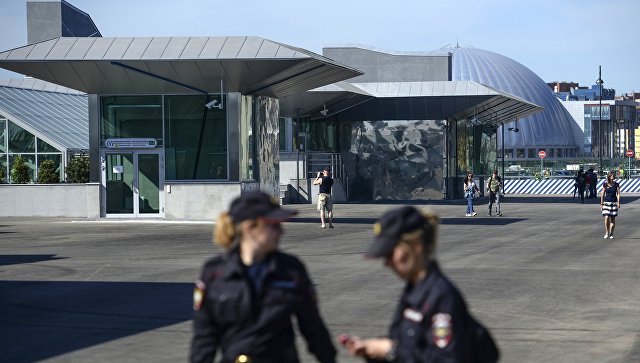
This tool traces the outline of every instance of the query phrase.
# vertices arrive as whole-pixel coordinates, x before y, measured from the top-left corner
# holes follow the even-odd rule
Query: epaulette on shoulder
[[[224,269],[224,264],[228,259],[226,255],[221,255],[212,258],[207,261],[204,266],[204,277],[208,280],[215,279],[223,273]]]

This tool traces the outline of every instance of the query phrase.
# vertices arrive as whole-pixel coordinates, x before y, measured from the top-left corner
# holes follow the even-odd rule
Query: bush
[[[5,182],[6,173],[5,172],[5,166],[0,164],[0,184]]]
[[[17,156],[14,160],[11,171],[11,182],[17,184],[26,184],[31,182],[31,178],[28,165],[25,164],[21,156]]]
[[[40,163],[40,167],[38,169],[38,173],[37,182],[42,184],[46,184],[59,183],[59,175],[56,170],[55,163],[51,160],[45,160]]]
[[[67,182],[72,183],[89,183],[89,161],[88,157],[84,156],[77,156],[70,159],[66,169]]]

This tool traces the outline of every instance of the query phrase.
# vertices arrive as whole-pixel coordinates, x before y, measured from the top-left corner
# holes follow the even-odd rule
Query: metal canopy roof
[[[89,134],[88,103],[87,96],[73,91],[66,93],[63,88],[38,80],[12,80],[0,82],[0,114],[54,147],[63,151],[70,149],[89,149]]]
[[[0,67],[91,94],[139,94],[152,93],[235,92],[276,97],[303,92],[307,90],[360,75],[359,71],[308,51],[257,37],[236,36],[232,37],[132,37],[98,38],[58,38],[10,50],[0,53]]]
[[[475,122],[492,125],[524,117],[542,110],[543,108],[523,99],[472,81],[435,81],[431,82],[401,82],[355,83],[341,82],[312,90],[299,95],[290,96],[281,100],[281,114],[288,117],[303,116],[310,116],[312,120],[319,120],[339,114],[341,119],[354,120],[397,120],[420,119],[471,119],[475,117]],[[325,107],[328,111],[325,116],[320,113]]]

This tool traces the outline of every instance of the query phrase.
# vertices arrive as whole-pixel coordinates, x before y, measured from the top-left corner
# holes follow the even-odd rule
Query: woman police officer
[[[374,226],[376,237],[366,253],[367,257],[384,258],[386,266],[407,283],[390,327],[388,337],[381,338],[363,339],[342,335],[339,341],[354,355],[363,357],[369,362],[469,362],[484,361],[495,362],[498,358],[497,348],[489,334],[468,312],[464,299],[458,290],[440,270],[434,258],[436,231],[438,220],[436,215],[429,213],[421,213],[413,207],[407,206],[391,210],[384,214]]]
[[[281,208],[278,202],[263,192],[246,192],[232,202],[229,211],[219,216],[215,230],[215,242],[228,250],[225,254],[211,259],[205,263],[194,292],[194,333],[191,346],[190,362],[213,362],[217,350],[221,350],[222,362],[281,363],[299,363],[294,341],[294,332],[290,317],[295,314],[301,332],[306,339],[309,351],[322,363],[334,363],[336,352],[328,331],[320,315],[313,286],[304,266],[297,258],[278,251],[279,240],[283,231],[280,223],[298,212]]]

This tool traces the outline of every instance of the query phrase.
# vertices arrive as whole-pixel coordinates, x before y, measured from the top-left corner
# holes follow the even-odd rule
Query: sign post
[[[538,153],[538,155],[541,160],[541,176],[544,176],[544,173],[543,160],[546,156],[546,152],[544,150],[540,150]]]
[[[630,149],[629,148],[626,152],[626,156],[629,158],[628,161],[629,165],[627,171],[627,173],[629,173],[631,169],[631,158],[635,155],[634,150]]]

